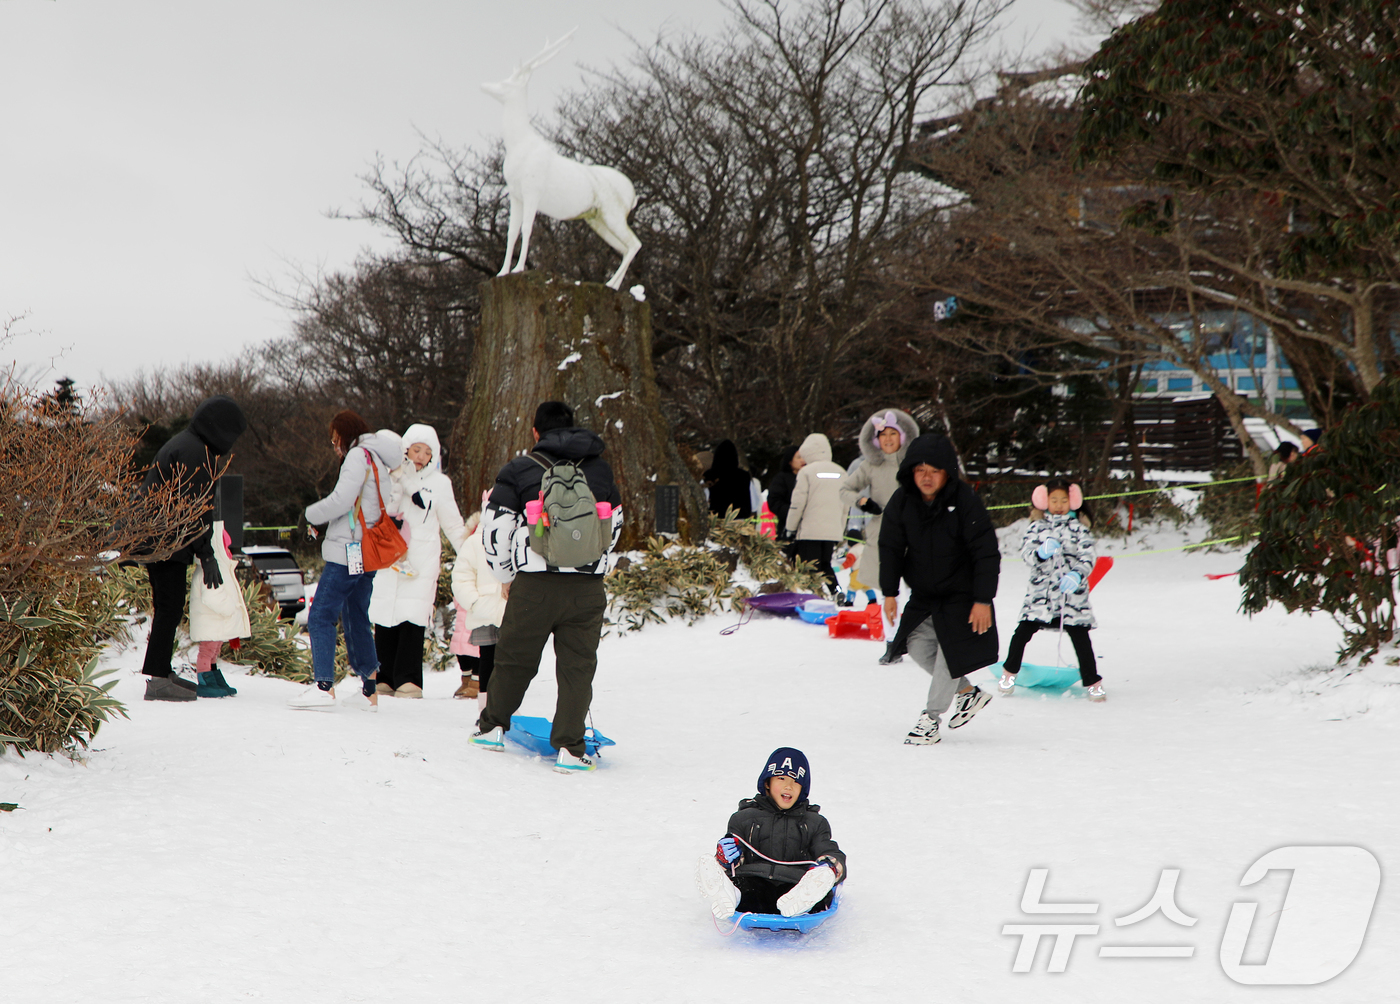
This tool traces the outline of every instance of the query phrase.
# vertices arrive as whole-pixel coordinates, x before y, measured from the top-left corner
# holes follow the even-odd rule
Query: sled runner
[[[735,914],[726,921],[719,921],[718,924],[730,924],[733,930],[758,930],[776,932],[793,932],[801,934],[807,934],[819,927],[835,913],[839,905],[839,896],[834,898],[830,906],[819,912],[802,914],[791,917],[784,917],[779,914],[759,914],[753,913]]]
[[[550,720],[538,717],[516,715],[511,717],[511,727],[505,734],[506,738],[534,754],[551,759],[557,756],[558,750],[549,743],[552,725]],[[587,756],[596,757],[600,747],[613,746],[615,742],[590,727],[585,733],[585,744]]]

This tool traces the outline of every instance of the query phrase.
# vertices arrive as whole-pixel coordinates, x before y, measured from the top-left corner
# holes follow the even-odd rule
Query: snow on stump
[[[699,542],[707,530],[708,517],[703,492],[680,457],[661,409],[653,362],[650,306],[627,292],[617,292],[600,283],[581,283],[537,270],[494,278],[482,284],[481,320],[466,386],[466,402],[455,431],[456,454],[451,467],[465,508],[474,508],[482,491],[490,488],[500,467],[532,444],[531,427],[537,404],[557,399],[573,407],[576,424],[600,434],[622,496],[625,518],[619,550],[639,549],[655,531],[655,489],[659,484],[680,486],[679,536],[685,542]]]

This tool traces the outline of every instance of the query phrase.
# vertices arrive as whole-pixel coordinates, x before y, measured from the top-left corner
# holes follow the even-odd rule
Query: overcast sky
[[[403,163],[421,149],[421,134],[459,146],[483,143],[499,131],[500,108],[477,85],[503,76],[545,41],[579,25],[570,47],[531,79],[531,108],[547,112],[562,92],[581,83],[579,64],[604,65],[631,51],[624,29],[645,40],[663,28],[714,31],[726,18],[719,0],[529,0],[495,4],[474,0],[0,0],[0,318],[28,313],[15,339],[0,347],[0,363],[15,365],[25,382],[45,385],[66,374],[86,388],[157,365],[225,360],[244,346],[287,334],[291,316],[261,296],[256,282],[346,267],[365,248],[388,248],[388,240],[367,224],[328,218],[329,210],[353,208],[366,193],[360,178],[377,155]],[[1007,48],[1039,51],[1070,39],[1074,13],[1059,0],[1016,0],[1000,39]]]

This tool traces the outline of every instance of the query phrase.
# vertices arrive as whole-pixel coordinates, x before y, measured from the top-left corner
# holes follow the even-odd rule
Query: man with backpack
[[[551,634],[554,638],[558,695],[550,742],[560,751],[554,770],[563,773],[592,770],[595,765],[586,752],[584,738],[606,601],[603,579],[622,524],[621,498],[607,462],[600,457],[606,447],[596,433],[575,427],[572,409],[560,402],[545,402],[538,406],[533,422],[534,450],[511,460],[500,470],[482,518],[481,532],[489,570],[508,587],[508,602],[501,623],[488,699],[470,743],[487,750],[503,750],[504,734],[538,670],[541,653]]]

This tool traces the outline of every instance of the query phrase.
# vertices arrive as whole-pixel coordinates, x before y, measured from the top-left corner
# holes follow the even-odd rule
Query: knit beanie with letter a
[[[774,777],[790,777],[800,784],[800,799],[808,798],[810,787],[810,768],[806,756],[797,749],[784,747],[776,750],[771,754],[758,779],[757,786],[759,793],[767,793],[766,785],[768,780]]]

